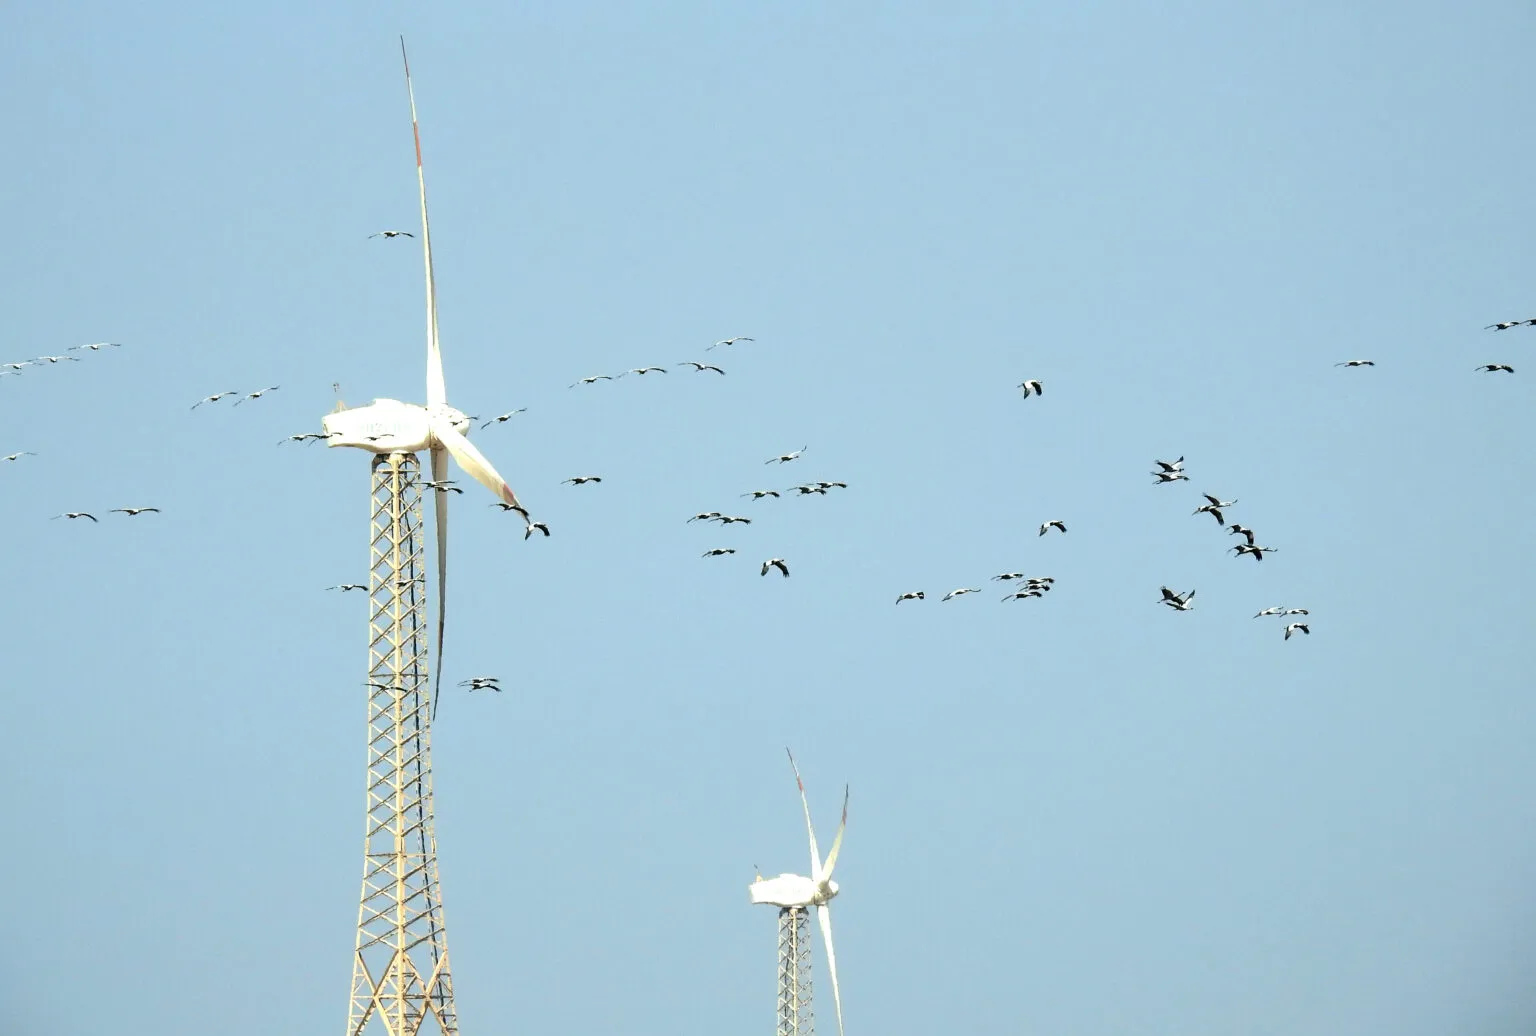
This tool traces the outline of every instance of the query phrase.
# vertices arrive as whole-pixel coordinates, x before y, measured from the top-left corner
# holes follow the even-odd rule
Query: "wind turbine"
[[[825,860],[821,859],[802,780],[790,752],[786,749],[798,786],[808,830],[811,870],[810,877],[786,873],[767,880],[760,876],[748,887],[751,903],[779,906],[777,1036],[813,1036],[813,1015],[811,1007],[809,908],[814,905],[825,946],[840,1034],[844,1033],[829,907],[830,901],[839,893],[839,886],[831,877],[841,847],[847,819],[848,787],[845,791],[841,820],[831,849]]]
[[[429,1017],[444,1036],[456,1036],[457,1026],[438,878],[430,761],[430,727],[439,696],[446,596],[448,494],[434,492],[436,544],[436,681],[429,692],[421,481],[417,453],[429,450],[433,482],[446,479],[449,456],[511,508],[527,516],[516,496],[486,458],[465,438],[472,419],[447,403],[438,332],[437,307],[425,184],[413,91],[403,37],[401,43],[416,152],[425,268],[427,321],[426,406],[382,398],[357,408],[339,407],[321,421],[330,447],[354,447],[372,453],[367,781],[364,869],[354,962],[348,1035],[357,1036],[376,1017],[388,1036],[418,1036]]]

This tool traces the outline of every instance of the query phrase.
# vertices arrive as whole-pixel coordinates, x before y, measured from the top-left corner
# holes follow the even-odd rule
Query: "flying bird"
[[[718,341],[706,348],[707,352],[719,346],[728,346],[740,341],[755,341],[754,338],[743,336],[734,337]]]
[[[525,530],[525,542],[536,531],[540,531],[547,539],[550,535],[550,530],[546,523],[528,521]]]
[[[1286,616],[1295,615],[1309,615],[1309,610],[1304,608],[1291,608],[1284,611],[1282,615]]]
[[[520,408],[500,415],[488,421],[481,425],[482,430],[494,424],[503,423],[509,420],[518,413],[525,412],[527,408]]]
[[[770,459],[764,462],[766,464],[771,464],[776,462],[780,464],[793,461],[799,458],[808,447],[803,445],[800,450],[784,454]]]
[[[705,552],[700,557],[713,557],[733,554],[737,552],[735,548],[715,548]]]
[[[90,343],[69,347],[72,350],[88,349],[94,351],[98,351],[105,347],[120,347],[122,343],[104,342]]]
[[[579,385],[589,385],[594,383],[599,380],[614,380],[612,376],[604,375],[597,375],[583,378],[568,387],[573,388]]]
[[[202,399],[193,405],[190,409],[195,409],[205,403],[214,403],[228,396],[237,395],[238,390],[232,390],[211,395]]]
[[[779,498],[781,494],[777,491],[763,491],[762,490],[741,494],[742,497],[750,497],[754,500],[758,500],[764,497],[770,497]]]
[[[1350,360],[1337,363],[1334,366],[1344,366],[1349,368],[1367,366],[1374,366],[1376,362],[1368,360]]]
[[[99,522],[92,514],[84,512],[66,512],[52,517],[56,519],[59,518],[72,519],[87,518],[94,522]]]
[[[815,494],[826,495],[827,489],[817,485],[808,484],[792,487],[788,491],[792,490],[800,495],[810,495]]]
[[[980,588],[958,588],[946,594],[941,600],[942,603],[956,597],[971,593],[980,592]]]
[[[1042,598],[1044,595],[1044,591],[1036,587],[1028,587],[1005,596],[1001,601],[1017,600],[1029,598]]]
[[[1257,613],[1253,618],[1265,617],[1275,615],[1284,615],[1287,610],[1283,607],[1277,606],[1264,609]]]
[[[387,239],[394,238],[399,236],[414,237],[414,233],[398,230],[385,230],[369,235],[369,239],[376,237],[383,237]]]
[[[666,369],[662,367],[651,366],[649,367],[638,368],[627,370],[624,374],[633,373],[638,375],[642,375],[653,372],[667,373]],[[620,377],[624,376],[621,373]]]
[[[1492,325],[1488,325],[1483,329],[1492,329],[1501,331],[1524,324],[1536,326],[1536,321],[1526,320],[1503,321]]]
[[[1180,456],[1175,462],[1168,462],[1160,460],[1153,461],[1159,468],[1161,472],[1177,472],[1182,470],[1184,461],[1184,457]]]
[[[722,517],[721,512],[706,512],[699,513],[687,520],[688,524],[694,521],[716,519]]]
[[[1188,481],[1188,476],[1181,470],[1151,472],[1156,478],[1155,484],[1165,484],[1183,480]]]
[[[1186,594],[1180,594],[1163,585],[1160,590],[1162,596],[1160,602],[1181,611],[1191,610],[1192,606],[1191,602],[1196,593],[1193,589]]]
[[[129,516],[133,517],[143,513],[160,513],[160,509],[153,507],[142,507],[140,508],[123,508],[113,509],[108,513],[124,513]]]
[[[589,483],[600,483],[603,479],[598,476],[579,476],[563,480],[561,484],[571,484],[577,486],[583,485]]]
[[[786,579],[789,575],[789,570],[786,562],[781,558],[772,558],[762,563],[760,574],[765,577],[770,568],[777,568]]]
[[[819,482],[814,485],[823,490],[827,490],[831,488],[847,488],[847,484],[843,482]]]
[[[1475,369],[1478,371],[1491,372],[1504,372],[1512,374],[1516,371],[1512,366],[1505,364],[1486,364]]]
[[[459,687],[466,687],[472,692],[476,690],[489,688],[499,693],[503,690],[499,687],[499,677],[473,677],[458,683]]]
[[[279,389],[281,386],[272,386],[245,395],[243,399],[237,401],[234,405],[237,406],[246,401],[258,399],[270,392]]]
[[[489,505],[500,509],[504,512],[511,511],[515,511],[524,517],[525,521],[529,520],[528,512],[519,504],[511,504],[499,501]]]
[[[1290,623],[1285,628],[1284,639],[1289,640],[1292,634],[1299,630],[1302,634],[1310,635],[1310,630],[1308,625],[1304,623]]]
[[[1240,544],[1231,549],[1235,551],[1238,558],[1246,554],[1253,556],[1256,561],[1262,561],[1262,556],[1266,553],[1274,552],[1275,548],[1262,547],[1251,544]]]
[[[329,436],[325,433],[298,433],[300,434],[291,435],[280,441],[279,440],[278,446],[288,442],[311,442],[328,438]]]
[[[464,490],[453,484],[452,480],[445,480],[440,482],[432,481],[423,482],[423,487],[442,493],[447,492],[463,494]]]
[[[739,517],[724,515],[717,515],[715,519],[723,525],[728,525],[734,523],[750,524],[752,519],[744,517]]]
[[[1039,527],[1038,535],[1043,536],[1052,528],[1058,529],[1061,533],[1065,534],[1067,530],[1063,520],[1052,520],[1044,523]]]
[[[34,361],[11,362],[0,364],[0,369],[8,370],[12,372],[19,373],[25,367],[33,364]]]
[[[1012,572],[1008,573],[1004,573],[990,577],[994,581],[1005,581],[1025,578],[1025,574],[1021,572]]]
[[[898,596],[895,603],[899,605],[902,601],[911,600],[921,600],[925,599],[925,592],[921,591],[905,592]]]
[[[36,358],[33,362],[46,362],[52,364],[63,361],[79,362],[79,358],[66,355],[61,355],[57,356],[41,356]]]
[[[343,592],[362,590],[366,591],[369,587],[365,584],[341,584],[335,586],[327,587],[326,590],[335,590]]]
[[[1250,546],[1254,544],[1255,540],[1255,534],[1251,529],[1238,524],[1233,524],[1227,527],[1229,535],[1240,535],[1244,536]]]
[[[706,371],[713,371],[721,375],[727,374],[723,369],[713,365],[705,364],[694,361],[683,361],[677,366],[689,365],[694,367],[696,373]]]
[[[1039,396],[1043,395],[1043,387],[1040,381],[1036,380],[1026,380],[1016,387],[1022,390],[1022,398],[1027,398],[1031,395]]]
[[[36,454],[29,451],[23,451],[21,452],[13,453],[0,458],[0,461],[10,462],[14,461],[23,456],[36,456]]]

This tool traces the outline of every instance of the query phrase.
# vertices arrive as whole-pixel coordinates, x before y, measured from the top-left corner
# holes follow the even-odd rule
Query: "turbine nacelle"
[[[829,880],[821,888],[809,877],[791,874],[783,874],[768,880],[760,877],[749,886],[750,903],[772,905],[782,908],[823,906],[838,894],[839,888],[835,881]]]
[[[356,447],[376,453],[417,452],[428,449],[438,441],[432,430],[434,416],[462,435],[470,429],[473,423],[463,412],[443,404],[432,409],[391,399],[376,399],[370,405],[343,410],[326,415],[321,422],[330,447]]]

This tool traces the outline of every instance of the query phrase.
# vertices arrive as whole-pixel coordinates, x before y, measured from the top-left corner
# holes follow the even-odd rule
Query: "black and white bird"
[[[1165,484],[1180,481],[1189,481],[1188,476],[1181,470],[1151,472],[1156,478],[1155,484]]]
[[[1357,360],[1341,361],[1334,366],[1344,366],[1350,368],[1368,366],[1374,366],[1376,362],[1369,360]]]
[[[527,521],[529,520],[529,515],[525,508],[517,504],[511,504],[497,501],[488,506],[498,508],[504,512],[511,511],[515,511]]]
[[[519,408],[519,409],[508,412],[493,418],[480,425],[482,429],[486,428],[494,424],[504,423],[509,420],[518,413],[525,412],[527,408]]]
[[[1257,613],[1253,618],[1265,617],[1269,616],[1286,614],[1286,608],[1276,606],[1264,609]]]
[[[1018,600],[1032,598],[1042,598],[1045,591],[1037,587],[1028,587],[1012,593],[1004,597],[1001,601]]]
[[[1025,574],[1021,572],[1009,572],[990,577],[994,581],[1007,581],[1025,578]]]
[[[550,531],[547,523],[528,521],[526,525],[525,534],[525,542],[536,531],[541,532],[546,538],[550,536]]]
[[[827,489],[817,485],[809,484],[791,487],[788,491],[792,491],[797,493],[802,496],[815,494],[826,495]]]
[[[1175,462],[1168,462],[1160,460],[1153,461],[1158,467],[1161,472],[1176,472],[1182,470],[1184,462],[1184,457],[1180,456]]]
[[[142,507],[138,508],[121,508],[113,509],[108,513],[123,513],[131,517],[146,513],[161,513],[159,508],[152,507]]]
[[[63,361],[79,362],[79,358],[66,355],[60,355],[56,356],[42,356],[35,358],[34,362],[45,362],[53,364]]]
[[[22,369],[28,366],[33,365],[34,361],[8,362],[0,365],[0,370],[8,371],[14,373],[20,373]]]
[[[1288,641],[1294,632],[1299,631],[1304,634],[1310,635],[1310,630],[1308,624],[1298,622],[1289,624],[1285,628],[1284,639]]]
[[[311,442],[321,440],[328,438],[327,433],[298,433],[300,434],[290,435],[283,440],[279,441],[278,445],[290,442]]]
[[[691,518],[687,520],[688,524],[694,521],[716,519],[722,517],[722,512],[703,512],[695,515]]]
[[[1235,523],[1226,527],[1230,535],[1241,535],[1245,537],[1248,544],[1252,546],[1255,542],[1255,534],[1251,529]]]
[[[980,592],[980,588],[957,588],[944,595],[941,599],[941,603],[956,597],[972,593]]]
[[[902,601],[913,600],[921,600],[925,599],[925,592],[921,591],[914,591],[904,593],[898,596],[895,603],[899,605]]]
[[[1024,581],[1029,585],[1042,587],[1048,590],[1052,584],[1056,581],[1054,577],[1029,577]]]
[[[705,371],[713,371],[723,376],[727,373],[717,366],[702,363],[695,361],[681,361],[678,366],[688,365],[693,367],[696,373],[701,373]]]
[[[719,346],[728,346],[740,341],[755,341],[755,339],[747,336],[737,336],[715,342],[714,344],[706,348],[707,352]]]
[[[1023,392],[1021,398],[1027,398],[1032,395],[1037,396],[1043,395],[1043,388],[1042,383],[1038,380],[1026,380],[1017,387]]]
[[[781,494],[777,491],[767,490],[768,491],[759,490],[741,494],[742,497],[749,497],[754,500],[758,500],[764,497],[770,497],[779,498]]]
[[[241,400],[237,400],[234,405],[237,406],[246,401],[251,401],[261,398],[266,394],[279,389],[281,387],[275,385],[253,392],[246,394]]]
[[[563,480],[561,484],[571,484],[575,486],[579,486],[589,483],[600,483],[603,479],[598,476],[578,476]]]
[[[763,562],[761,568],[760,575],[766,576],[770,568],[777,568],[782,574],[786,579],[790,574],[787,564],[783,558],[773,558]]]
[[[80,350],[85,349],[95,351],[108,347],[120,347],[122,343],[108,342],[99,342],[97,343],[88,343],[69,347],[72,350]]]
[[[1041,524],[1038,532],[1038,536],[1044,536],[1047,532],[1053,528],[1058,529],[1061,533],[1065,534],[1067,529],[1063,520],[1052,520]]]
[[[838,481],[836,482],[829,482],[822,481],[814,484],[823,491],[833,488],[848,488],[847,483]]]
[[[1536,326],[1536,321],[1528,320],[1515,320],[1513,321],[1504,321],[1492,325],[1488,325],[1483,329],[1505,330],[1515,326],[1526,325]]]
[[[335,586],[327,587],[326,590],[333,590],[342,592],[359,591],[366,591],[368,588],[367,584],[340,584]]]
[[[1283,616],[1298,615],[1309,615],[1309,610],[1304,608],[1290,608],[1281,613]]]
[[[589,385],[594,383],[599,380],[614,380],[612,376],[604,375],[597,375],[583,378],[574,383],[568,387],[573,388],[579,385]]]
[[[29,451],[20,451],[22,452],[13,453],[0,458],[0,461],[9,462],[13,462],[23,456],[36,456],[36,454]]]
[[[765,464],[782,463],[792,462],[800,457],[808,448],[808,446],[803,446],[800,450],[787,453],[771,458],[763,463]]]
[[[729,525],[734,523],[751,524],[752,519],[745,517],[722,515],[717,516],[714,520],[718,521],[723,525]]]
[[[98,520],[94,515],[84,512],[66,512],[52,517],[55,519],[59,518],[74,519],[86,518],[94,522],[98,522]]]
[[[399,230],[385,230],[369,235],[369,239],[376,237],[383,237],[387,239],[403,236],[415,238],[413,233]]]
[[[440,481],[427,481],[422,483],[424,488],[431,489],[438,492],[448,492],[457,493],[462,495],[463,489],[454,485],[453,480],[444,480]]]
[[[1159,602],[1181,611],[1192,610],[1192,600],[1196,593],[1194,589],[1184,594],[1178,593],[1163,585],[1160,590],[1162,596]]]
[[[642,375],[653,372],[667,373],[666,369],[662,367],[651,366],[646,367],[630,369],[624,372],[624,374],[634,373],[632,374]],[[620,377],[625,376],[621,373]]]
[[[1486,364],[1476,368],[1477,371],[1488,372],[1504,372],[1512,374],[1515,372],[1514,368],[1506,364]]]
[[[222,392],[205,397],[193,405],[190,409],[194,409],[206,403],[214,403],[228,396],[238,395],[238,389],[232,391]]]
[[[471,692],[482,689],[491,689],[500,693],[499,677],[473,677],[458,683],[459,687],[467,687]]]
[[[1235,551],[1238,558],[1246,554],[1254,557],[1256,561],[1262,561],[1262,556],[1266,553],[1270,553],[1275,552],[1276,548],[1263,547],[1250,544],[1240,544],[1231,549]]]
[[[737,552],[735,548],[714,548],[703,553],[700,557],[714,557],[732,554]]]

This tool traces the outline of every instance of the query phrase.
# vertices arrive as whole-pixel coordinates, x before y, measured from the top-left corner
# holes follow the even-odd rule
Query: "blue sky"
[[[418,245],[367,236],[416,221],[415,181],[396,33],[410,44],[431,196],[449,399],[471,414],[529,411],[473,437],[555,535],[530,541],[480,493],[453,499],[447,681],[496,672],[507,693],[446,698],[434,734],[442,872],[462,1031],[767,1032],[773,1017],[774,914],[745,900],[752,873],[804,870],[805,838],[783,746],[794,747],[826,842],[844,781],[853,793],[834,912],[848,1033],[1525,1035],[1536,1021],[1533,651],[1527,602],[1536,328],[1482,331],[1493,320],[1536,317],[1527,105],[1536,77],[1520,50],[1534,15],[1519,3],[836,4],[271,4],[190,11],[156,1],[20,6],[0,39],[7,119],[4,363],[108,339],[124,346],[0,379],[0,453],[37,452],[3,466],[6,780],[11,796],[0,1032],[333,1033],[344,1025],[360,867],[366,603],[322,588],[367,577],[368,464],[361,453],[274,444],[317,425],[336,397],[422,399],[424,322]],[[568,390],[580,376],[693,359],[730,334],[757,338],[709,353],[728,376],[673,372]],[[1214,492],[1277,553],[1254,565],[1195,505]],[[1005,603],[990,576],[1015,569],[1058,579],[1046,600]],[[850,483],[824,498],[746,501],[737,494],[810,478]],[[1271,605],[1310,608],[1311,635],[1284,642]],[[164,512],[92,525],[49,516],[126,506]],[[1150,462],[1183,454],[1192,482],[1151,486]],[[261,401],[188,409],[202,395],[276,385]],[[751,527],[705,528],[684,518],[711,509],[752,515]],[[1156,605],[1160,585],[1199,591],[1184,615]],[[825,974],[817,970],[821,1031],[834,1032]],[[789,580],[756,574],[774,555],[792,564]]]

